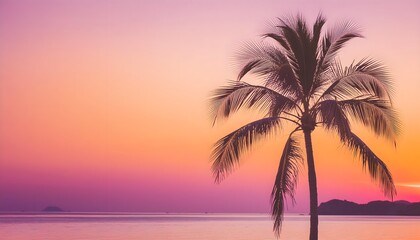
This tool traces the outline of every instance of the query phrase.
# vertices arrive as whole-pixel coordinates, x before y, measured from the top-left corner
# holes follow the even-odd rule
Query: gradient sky
[[[386,141],[377,139],[367,129],[357,128],[358,132],[388,165],[397,184],[398,198],[420,202],[420,107],[417,99],[420,89],[420,33],[418,12],[420,5],[418,1],[270,1],[196,1],[60,0],[52,1],[0,0],[0,211],[35,211],[54,204],[71,211],[268,212],[269,198],[287,131],[258,145],[252,153],[246,155],[240,168],[219,185],[213,183],[209,159],[212,143],[258,114],[240,114],[229,121],[212,128],[208,107],[210,91],[236,77],[238,70],[233,61],[234,55],[244,41],[255,40],[263,33],[269,21],[299,11],[311,22],[321,10],[327,18],[327,27],[340,20],[351,19],[363,28],[365,38],[352,41],[340,55],[344,63],[367,56],[382,60],[389,68],[395,82],[395,104],[403,123],[403,130],[396,149]],[[320,202],[335,198],[363,202],[384,198],[377,185],[362,170],[360,162],[338,143],[338,138],[317,129],[313,136]],[[308,189],[305,168],[299,180],[296,207],[289,210],[301,212],[308,211]]]

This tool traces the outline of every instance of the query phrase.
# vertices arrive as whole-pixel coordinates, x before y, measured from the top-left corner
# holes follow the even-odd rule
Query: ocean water
[[[216,240],[220,239],[227,240],[253,240],[276,239],[272,231],[272,222],[269,216],[264,214],[106,214],[68,213],[54,214],[24,214],[0,214],[0,239],[5,240],[147,240]],[[420,240],[420,217],[380,216],[320,216],[319,235],[319,240],[377,240]],[[286,215],[280,239],[295,240],[308,239],[309,229],[309,216],[295,215]]]

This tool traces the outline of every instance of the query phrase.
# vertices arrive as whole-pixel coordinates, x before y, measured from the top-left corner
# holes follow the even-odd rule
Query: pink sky
[[[353,41],[340,55],[345,63],[367,56],[378,58],[388,66],[395,82],[396,93],[395,104],[404,123],[397,150],[385,141],[377,140],[368,132],[361,129],[360,133],[387,164],[393,173],[400,199],[420,202],[420,161],[419,136],[420,108],[416,99],[420,86],[419,72],[420,56],[419,2],[415,1],[275,1],[246,2],[242,1],[123,1],[64,0],[50,1],[0,0],[0,211],[40,210],[48,205],[57,205],[72,211],[255,212],[268,212],[269,198],[286,132],[277,138],[259,144],[253,153],[245,156],[242,166],[220,185],[213,184],[209,158],[213,142],[257,115],[240,115],[212,129],[207,102],[210,91],[236,77],[237,71],[233,59],[234,54],[244,41],[256,39],[263,33],[269,20],[299,11],[311,22],[321,10],[327,18],[327,27],[340,20],[352,19],[363,28],[366,38]],[[313,138],[316,164],[318,173],[320,202],[335,198],[364,202],[383,198],[379,189],[361,169],[360,163],[339,145],[337,138],[316,130]],[[306,170],[303,170],[299,183],[296,207],[291,210],[302,212],[308,209]]]

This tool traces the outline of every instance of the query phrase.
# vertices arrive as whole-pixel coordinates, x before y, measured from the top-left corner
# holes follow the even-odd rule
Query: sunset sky
[[[212,90],[236,78],[238,70],[234,60],[235,53],[244,42],[257,39],[267,28],[267,24],[276,18],[300,12],[312,23],[320,11],[327,17],[327,27],[341,20],[352,20],[362,27],[365,38],[353,40],[341,53],[340,57],[345,64],[369,56],[380,60],[387,65],[395,83],[395,105],[402,121],[402,132],[397,141],[397,148],[385,140],[377,139],[370,131],[358,127],[357,131],[390,168],[397,186],[397,200],[420,201],[420,109],[418,97],[420,93],[420,2],[415,0],[389,1],[273,1],[217,1],[185,0],[181,1],[89,0],[0,0],[0,211],[38,211],[49,205],[56,205],[70,211],[200,212],[267,212],[270,208],[270,195],[282,149],[289,129],[285,129],[279,136],[260,143],[252,152],[243,157],[243,165],[218,186],[212,179],[210,156],[212,143],[243,124],[258,117],[257,113],[240,114],[212,128],[208,100]],[[360,161],[349,151],[341,146],[336,136],[318,129],[313,134],[314,149],[320,203],[335,198],[362,203],[384,198],[379,188],[362,169]],[[293,212],[307,212],[309,207],[306,167],[302,171],[297,192],[297,205],[289,210]]]

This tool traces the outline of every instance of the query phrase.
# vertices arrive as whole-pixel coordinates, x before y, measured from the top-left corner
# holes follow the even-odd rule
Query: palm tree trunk
[[[316,173],[315,169],[313,153],[311,137],[311,130],[305,130],[304,133],[307,158],[308,168],[309,191],[310,193],[310,235],[309,240],[318,240],[318,205],[317,188]]]

